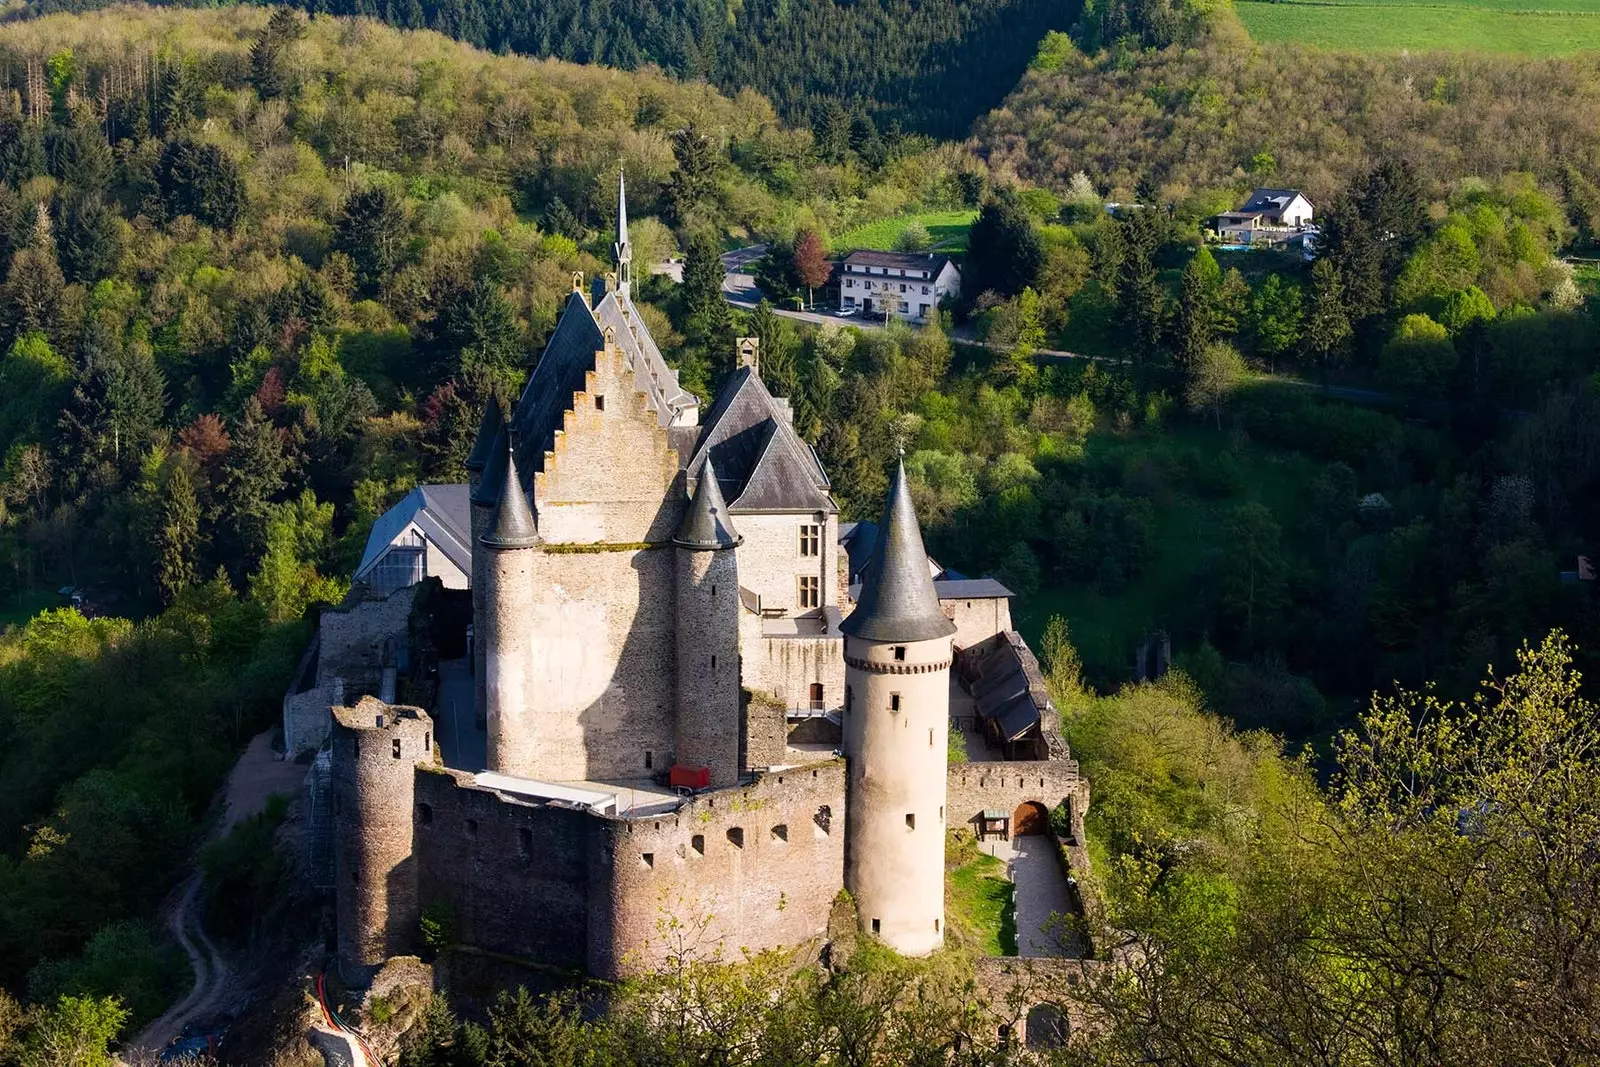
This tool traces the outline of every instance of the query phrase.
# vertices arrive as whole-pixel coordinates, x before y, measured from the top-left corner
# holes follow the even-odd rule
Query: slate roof
[[[603,347],[604,336],[581,293],[574,292],[569,298],[543,353],[516,406],[510,424],[516,436],[516,462],[525,488],[531,488],[533,474],[543,469],[545,453],[553,450],[555,431],[561,428],[563,412],[571,407],[573,394],[584,388],[586,372],[594,369],[595,353]]]
[[[505,467],[509,460],[510,452],[508,427],[502,426],[491,443],[487,460],[476,490],[471,494],[470,503],[474,505],[492,507],[498,502],[504,479]]]
[[[1279,216],[1292,200],[1297,196],[1302,195],[1300,190],[1284,188],[1258,188],[1253,190],[1248,200],[1239,210],[1240,213],[1262,213]]]
[[[843,261],[845,269],[856,267],[862,268],[875,267],[913,271],[927,271],[930,279],[937,278],[946,264],[950,262],[950,257],[933,253],[914,253],[861,250],[849,254]]]
[[[682,523],[674,538],[675,543],[691,549],[718,549],[735,547],[743,541],[734,528],[720,489],[713,461],[708,457],[703,475],[698,482]]]
[[[353,577],[359,579],[367,573],[408,526],[414,522],[427,540],[438,547],[452,563],[466,574],[471,574],[468,486],[463,483],[418,486],[377,519],[369,533],[362,558]]]
[[[977,579],[959,578],[950,580],[938,579],[934,581],[935,591],[940,600],[981,599],[1008,599],[1016,595],[997,580],[992,578],[981,578]]]
[[[840,625],[844,634],[868,641],[922,641],[951,635],[956,628],[940,609],[902,462],[897,466],[887,498],[878,544],[867,567],[857,609]]]
[[[473,472],[483,471],[492,453],[492,449],[497,436],[506,423],[498,401],[492,393],[485,408],[476,439],[472,450],[464,464],[467,470]]]
[[[715,401],[684,468],[693,482],[708,459],[712,459],[721,490],[732,512],[816,511],[836,512],[827,477],[813,450],[798,436],[780,403],[771,395],[754,369],[747,366],[738,369]]]
[[[540,540],[535,519],[526,494],[522,487],[514,456],[508,446],[499,501],[486,533],[479,540],[486,547],[500,549],[526,548],[538,544]]]

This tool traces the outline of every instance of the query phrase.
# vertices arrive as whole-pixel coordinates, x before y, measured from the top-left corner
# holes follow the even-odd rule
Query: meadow
[[[835,238],[830,251],[838,253],[867,249],[878,250],[893,250],[902,232],[913,222],[922,223],[932,239],[932,250],[949,253],[966,252],[968,234],[977,214],[973,209],[916,213],[883,219],[851,230]]]
[[[1234,5],[1239,18],[1254,38],[1264,42],[1300,43],[1337,51],[1470,51],[1545,56],[1600,49],[1600,1],[1587,0],[1483,0],[1454,4],[1417,3],[1410,0],[1324,0],[1269,3],[1245,0]]]

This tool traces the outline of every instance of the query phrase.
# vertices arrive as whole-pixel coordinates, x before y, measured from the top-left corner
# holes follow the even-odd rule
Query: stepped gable
[[[687,464],[687,474],[694,480],[708,460],[714,458],[716,475],[731,511],[775,511],[836,512],[827,477],[813,450],[795,432],[785,409],[774,399],[753,367],[740,366],[716,400]]]
[[[708,458],[682,523],[674,538],[675,544],[694,549],[719,549],[736,547],[743,541],[734,528],[723,498],[712,461]]]
[[[498,436],[505,426],[505,422],[498,400],[491,394],[483,415],[474,445],[464,465],[466,471],[479,472],[484,470],[493,454],[493,450]]]
[[[841,624],[842,633],[865,641],[910,642],[949,636],[956,631],[955,624],[942,614],[902,462],[892,480],[874,552],[864,571],[862,592],[856,608]]]
[[[575,291],[569,298],[545,349],[518,402],[511,424],[517,439],[516,463],[525,489],[531,491],[533,474],[543,470],[545,454],[553,450],[556,431],[562,427],[564,411],[572,407],[572,396],[585,387],[587,373],[595,369],[595,353],[604,347],[604,335],[581,293]]]
[[[639,316],[638,310],[627,293],[617,290],[605,294],[593,309],[593,316],[602,328],[612,327],[615,344],[625,353],[634,370],[638,386],[646,395],[648,404],[663,427],[671,425],[678,412],[698,406],[698,398],[680,386],[678,372],[670,367]]]

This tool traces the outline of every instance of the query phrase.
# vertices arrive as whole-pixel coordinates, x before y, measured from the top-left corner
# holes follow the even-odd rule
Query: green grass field
[[[1016,956],[1018,952],[1013,883],[1005,877],[1003,863],[994,857],[980,852],[970,835],[952,835],[947,847],[946,898],[950,940],[990,956]]]
[[[867,249],[878,250],[893,250],[902,231],[913,221],[919,222],[928,229],[936,251],[951,253],[966,251],[968,232],[978,213],[974,210],[956,211],[930,212],[892,217],[859,227],[835,238],[831,250],[836,253]]]
[[[1344,51],[1419,51],[1462,50],[1533,55],[1553,55],[1600,48],[1600,0],[1474,0],[1458,3],[1424,3],[1411,0],[1291,0],[1275,3],[1241,0],[1234,7],[1250,35],[1263,42],[1291,42]]]

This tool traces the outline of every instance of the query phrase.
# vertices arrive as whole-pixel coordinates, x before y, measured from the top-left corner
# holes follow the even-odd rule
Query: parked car
[[[855,315],[858,309],[857,305],[847,305],[839,308],[835,313],[837,317],[851,317]]]

